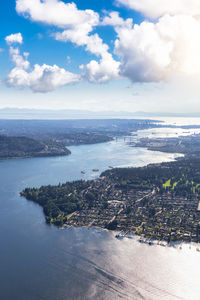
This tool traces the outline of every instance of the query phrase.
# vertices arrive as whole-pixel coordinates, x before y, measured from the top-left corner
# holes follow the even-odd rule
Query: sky
[[[0,108],[9,107],[47,109],[79,109],[97,111],[123,111],[134,112],[138,111],[155,112],[200,112],[200,8],[200,0],[77,0],[73,2],[62,0],[10,0],[0,2],[0,18],[1,22],[0,39]]]

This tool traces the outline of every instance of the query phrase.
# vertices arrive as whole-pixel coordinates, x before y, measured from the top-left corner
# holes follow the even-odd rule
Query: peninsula
[[[168,242],[177,241],[200,242],[200,157],[183,159],[174,162],[158,164],[140,168],[120,168],[108,170],[101,174],[100,178],[94,180],[69,182],[55,186],[44,186],[40,188],[27,188],[21,192],[22,196],[42,206],[47,222],[59,226],[95,226],[112,230],[122,231],[128,233],[134,233],[149,240],[164,240]]]
[[[71,152],[63,145],[50,142],[39,141],[31,138],[23,137],[15,137],[0,135],[0,160],[14,158],[40,157],[51,156],[56,156],[69,155]]]

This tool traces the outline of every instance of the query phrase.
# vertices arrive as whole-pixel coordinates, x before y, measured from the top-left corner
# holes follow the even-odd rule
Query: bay
[[[69,228],[65,230],[60,230],[53,226],[46,225],[42,209],[37,205],[19,196],[19,192],[24,188],[52,184],[80,179],[91,179],[96,177],[109,166],[115,167],[142,166],[151,163],[158,163],[164,161],[171,161],[180,155],[148,151],[146,149],[130,147],[126,142],[128,138],[101,144],[69,147],[73,155],[65,157],[56,157],[10,160],[0,162],[0,299],[16,300],[55,299],[157,299],[199,299],[200,291],[199,283],[200,269],[200,253],[196,251],[196,245],[185,245],[173,247],[149,246],[139,243],[135,237],[121,240],[116,239],[114,233],[94,228]],[[95,168],[100,170],[97,174],[91,170]],[[133,136],[133,140],[139,138]],[[82,170],[86,174],[81,174]]]

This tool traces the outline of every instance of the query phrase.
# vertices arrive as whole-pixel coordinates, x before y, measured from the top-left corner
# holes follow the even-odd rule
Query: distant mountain
[[[48,120],[55,119],[53,120],[64,119],[102,119],[125,118],[145,118],[168,117],[200,117],[200,112],[194,113],[174,113],[152,112],[145,112],[141,111],[135,112],[125,112],[101,111],[97,112],[86,110],[52,110],[34,109],[16,108],[5,108],[0,110],[0,119],[41,119]]]
[[[47,110],[31,109],[9,108],[3,108],[5,109],[0,109],[0,119],[92,119],[113,118],[120,118],[133,117],[134,115],[133,113],[125,112],[114,112],[108,111],[104,112],[96,112],[85,110]]]

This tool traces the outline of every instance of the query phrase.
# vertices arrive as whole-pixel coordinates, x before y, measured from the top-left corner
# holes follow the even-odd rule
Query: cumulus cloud
[[[23,43],[23,39],[21,33],[15,33],[17,34],[12,34],[6,37],[5,39],[7,43],[7,44],[11,45],[9,44],[17,43],[21,44]]]
[[[162,16],[166,14],[175,15],[182,14],[196,16],[196,15],[200,15],[200,4],[199,0],[117,0],[117,2],[126,6],[134,10],[138,11],[151,18],[157,18]]]
[[[71,42],[78,46],[84,46],[86,50],[98,57],[98,60],[93,60],[81,68],[83,72],[82,78],[89,80],[91,82],[104,82],[122,77],[126,77],[135,82],[152,82],[167,81],[175,77],[184,76],[193,76],[200,75],[200,60],[198,59],[200,51],[200,2],[196,0],[118,0],[118,2],[142,13],[151,18],[157,19],[153,22],[145,21],[138,25],[134,25],[132,19],[125,20],[119,16],[119,12],[110,12],[100,21],[99,14],[89,9],[83,10],[79,10],[75,4],[57,0],[16,0],[16,8],[17,12],[34,21],[56,26],[57,32],[52,35],[56,40],[64,42]],[[18,85],[18,77],[25,78],[22,82],[29,82],[24,85],[29,87],[35,91],[45,91],[45,84],[53,89],[57,86],[61,86],[71,82],[80,80],[79,75],[73,74],[56,66],[34,66],[33,70],[28,72],[29,67],[28,57],[26,54],[22,55],[15,49],[10,48],[12,59],[16,66],[13,71],[11,76],[17,80],[10,81],[14,84]],[[120,62],[115,59],[111,53],[109,48],[98,34],[93,32],[96,26],[114,26],[117,36],[114,47],[114,53],[119,58]],[[22,43],[23,39],[10,36],[7,42],[11,45],[12,41]],[[32,77],[37,78],[37,84],[33,84]],[[57,75],[60,83],[54,84]],[[39,87],[39,81],[41,81],[41,87]],[[20,82],[19,86],[23,86]]]
[[[87,35],[87,33],[84,28],[74,28],[71,30],[66,30],[60,33],[56,33],[55,38],[60,41],[67,42],[65,41],[70,41],[75,44],[79,46],[85,46],[87,51],[88,51],[95,55],[100,57],[100,62],[93,60],[85,66],[80,67],[85,70],[85,72],[82,77],[87,79],[91,82],[97,82],[101,83],[109,81],[109,80],[118,78],[119,70],[119,62],[113,59],[112,55],[108,52],[109,48],[107,44],[103,43],[103,41],[97,34]]]
[[[75,3],[64,3],[63,1],[55,0],[16,0],[16,9],[18,13],[30,17],[34,21],[41,22],[52,25],[62,28],[68,28],[74,26],[74,27],[83,25],[87,26],[87,31],[90,32],[93,27],[97,25],[99,21],[99,15],[92,10],[88,9],[84,10],[79,10]]]
[[[101,58],[100,62],[93,60],[88,64],[84,67],[85,71],[84,77],[88,79],[91,82],[96,83],[94,82],[100,83],[104,83],[109,81],[110,80],[119,78],[119,70],[120,62],[115,61],[112,56],[112,55],[109,54]]]
[[[103,18],[103,21],[101,23],[102,26],[132,26],[133,20],[129,18],[130,19],[125,20],[119,16],[119,13],[115,11],[111,12]]]
[[[191,16],[178,15],[174,16],[165,15],[159,19],[157,23],[148,22],[146,21],[139,25],[135,25],[131,27],[125,26],[116,26],[115,28],[118,35],[118,38],[115,43],[115,52],[121,59],[120,71],[122,75],[128,77],[134,82],[155,82],[163,80],[168,80],[176,76],[189,75],[200,75],[200,60],[198,59],[200,51],[200,25],[197,19]]]
[[[51,66],[44,64],[41,66],[37,64],[31,70],[30,65],[28,59],[29,53],[25,52],[21,56],[19,49],[17,48],[10,47],[10,50],[9,50],[12,61],[15,65],[15,66],[11,71],[7,77],[6,82],[9,86],[21,88],[29,88],[35,92],[43,92],[43,93],[47,92],[52,91],[57,88],[67,85],[71,83],[80,81],[80,76],[72,73],[62,68],[60,68],[56,65]]]
[[[24,53],[23,57],[20,53],[19,49],[17,48],[10,47],[9,51],[10,53],[11,58],[13,62],[16,66],[16,68],[24,69],[25,70],[29,68],[30,64],[28,60],[27,61],[27,57],[28,57],[26,53]]]
[[[87,50],[96,55],[104,56],[103,55],[107,54],[108,48],[108,46],[107,45],[103,43],[102,39],[97,35],[99,34],[94,34],[89,36],[83,32],[85,30],[80,28],[80,29],[65,30],[65,31],[57,33],[55,35],[56,40],[57,40],[65,42],[70,41],[75,44],[79,46],[86,46],[86,50]]]
[[[49,25],[53,25],[64,30],[63,32],[59,32],[54,35],[57,40],[64,41],[70,41],[79,45],[84,45],[88,43],[89,38],[88,34],[92,32],[93,28],[99,24],[99,17],[98,13],[88,9],[84,10],[79,10],[75,3],[64,3],[63,1],[55,0],[43,0],[45,1],[37,0],[16,0],[16,9],[18,13],[30,18],[33,21],[45,23]]]
[[[70,72],[69,72],[62,68],[60,68],[56,65],[50,66],[45,64],[41,66],[36,64],[32,71],[28,72],[24,69],[15,67],[10,73],[7,78],[7,84],[11,86],[22,88],[29,88],[35,92],[39,92],[43,93],[52,91],[59,87],[61,87],[80,80],[79,76]]]
[[[31,18],[31,20],[38,22],[42,22],[49,25],[53,25],[64,30],[63,32],[57,32],[54,36],[57,40],[64,41],[70,41],[78,45],[87,45],[88,43],[92,44],[92,40],[98,44],[97,46],[104,48],[104,46],[101,39],[96,36],[88,36],[95,26],[99,25],[99,15],[92,10],[79,10],[75,3],[64,3],[63,1],[55,0],[17,0],[16,5],[16,9],[18,13]],[[90,46],[87,47],[91,48]]]
[[[100,24],[99,18],[99,14],[89,9],[83,10],[79,10],[75,3],[64,3],[63,1],[53,0],[17,0],[16,5],[16,9],[18,13],[29,17],[31,20],[44,23],[55,26],[62,29],[62,31],[58,32],[53,35],[56,40],[64,42],[70,41],[78,46],[84,46],[86,50],[95,55],[100,57],[100,62],[92,61],[86,66],[88,77],[93,82],[97,78],[97,81],[103,82],[107,80],[112,79],[119,63],[114,60],[109,52],[109,48],[107,44],[105,44],[98,34],[92,34],[93,29]],[[106,65],[111,66],[111,60],[113,63],[113,70],[109,71]],[[103,74],[103,69],[107,73]],[[91,70],[92,74],[88,74]],[[93,74],[98,73],[97,76]]]

